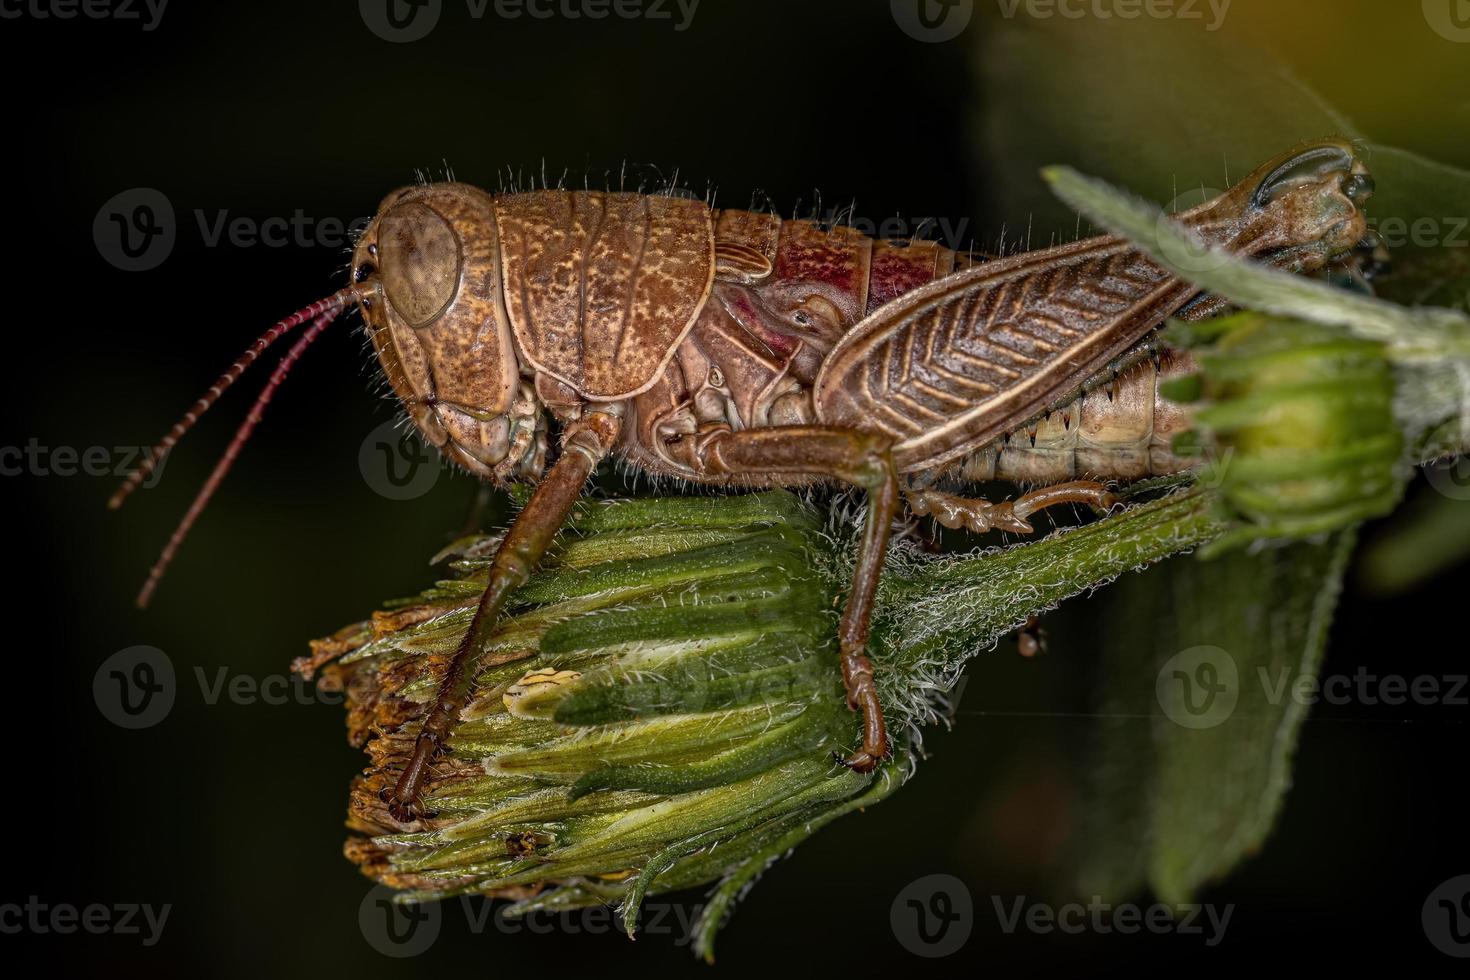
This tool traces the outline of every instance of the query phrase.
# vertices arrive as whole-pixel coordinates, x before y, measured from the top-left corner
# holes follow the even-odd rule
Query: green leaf
[[[1244,308],[1344,328],[1361,339],[1384,342],[1399,362],[1439,363],[1449,356],[1466,356],[1470,351],[1470,317],[1456,311],[1431,308],[1412,310],[1376,298],[1356,294],[1321,281],[1296,275],[1236,257],[1223,250],[1207,247],[1189,228],[1163,219],[1155,207],[1126,195],[1098,179],[1085,176],[1066,166],[1045,167],[1042,174],[1058,196],[1114,233],[1126,237],[1164,268]],[[1209,254],[1211,260],[1179,263],[1176,256]]]
[[[1014,224],[1032,219],[1043,240],[1046,233],[1073,234],[1076,217],[1049,199],[1033,177],[1039,168],[1057,161],[1070,161],[1112,183],[1131,187],[1161,204],[1192,193],[1189,203],[1199,203],[1201,185],[1222,191],[1229,181],[1302,140],[1332,135],[1360,136],[1353,124],[1285,70],[1246,45],[1221,44],[1218,36],[1181,21],[1051,17],[999,19],[977,34],[976,66],[979,89],[972,126],[987,162],[985,194]]]
[[[1408,268],[1435,257],[1463,256],[1470,242],[1470,172],[1428,159],[1405,149],[1377,144],[1370,146],[1369,165],[1376,179],[1377,189],[1369,207],[1372,226],[1377,230],[1392,254],[1400,259],[1399,265]]]
[[[1053,234],[1071,238],[1081,231],[1074,216],[1051,200],[1033,178],[1039,168],[1066,160],[1115,185],[1126,186],[1173,211],[1196,204],[1263,161],[1304,140],[1336,134],[1362,140],[1379,189],[1368,209],[1371,223],[1387,241],[1398,269],[1408,270],[1424,259],[1465,252],[1470,230],[1459,223],[1470,215],[1470,173],[1380,141],[1270,54],[1245,40],[1230,40],[1183,19],[997,18],[976,34],[977,95],[971,127],[982,157],[987,213],[1004,215],[1012,229],[1026,227],[1038,248]]]
[[[1188,903],[1203,885],[1224,875],[1262,844],[1274,823],[1290,783],[1291,763],[1307,704],[1292,695],[1294,685],[1315,679],[1354,535],[1346,531],[1322,543],[1304,543],[1256,553],[1233,553],[1213,562],[1174,559],[1149,574],[1123,579],[1101,607],[1102,660],[1098,715],[1075,881],[1077,893],[1120,899],[1148,886],[1166,903]]]
[[[1462,459],[1429,470],[1429,480],[1390,521],[1379,527],[1365,546],[1358,572],[1359,582],[1366,591],[1379,595],[1396,595],[1406,593],[1470,560],[1470,521],[1466,520],[1466,500],[1470,495],[1464,483],[1466,463]]]

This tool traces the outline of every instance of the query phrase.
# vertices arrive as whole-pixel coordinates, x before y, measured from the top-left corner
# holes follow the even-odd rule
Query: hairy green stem
[[[1079,528],[1059,531],[1043,539],[1005,549],[957,558],[933,558],[894,576],[882,594],[875,634],[884,645],[883,664],[891,670],[895,690],[895,702],[914,704],[913,691],[943,691],[952,686],[969,658],[1022,625],[1028,618],[1052,608],[1069,597],[1102,586],[1119,576],[1205,544],[1226,528],[1208,489],[1192,488]]]

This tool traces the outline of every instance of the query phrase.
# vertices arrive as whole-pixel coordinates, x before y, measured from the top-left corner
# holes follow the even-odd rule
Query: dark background
[[[344,283],[346,251],[319,223],[368,216],[384,193],[426,170],[497,189],[507,168],[598,185],[624,165],[651,184],[670,174],[737,207],[761,191],[784,213],[858,203],[858,214],[963,217],[983,245],[1028,219],[986,193],[996,156],[973,139],[975,36],[991,27],[997,4],[982,1],[966,36],[940,44],[914,40],[878,0],[702,0],[687,31],[670,20],[473,19],[453,0],[427,39],[392,45],[371,33],[351,0],[291,4],[171,2],[153,31],[135,21],[9,17],[0,21],[7,169],[5,446],[131,447],[150,440],[269,322]],[[145,949],[137,935],[3,935],[0,943],[65,968],[185,975],[295,975],[703,971],[672,935],[475,934],[457,902],[445,909],[439,941],[416,960],[390,961],[364,942],[357,911],[368,885],[340,855],[345,787],[362,758],[344,743],[341,709],[328,703],[207,703],[194,670],[260,682],[283,675],[306,643],[429,581],[428,557],[460,523],[474,485],[445,471],[422,497],[396,502],[376,493],[357,462],[369,433],[392,418],[359,333],[339,327],[306,356],[146,614],[130,605],[141,576],[243,413],[247,392],[235,393],[168,462],[162,484],[107,514],[112,477],[28,473],[4,478],[6,525],[7,862],[0,902],[173,904],[161,941]],[[1072,747],[1085,735],[1086,620],[1058,622],[1048,658],[1023,665],[1009,643],[977,662],[951,733],[930,733],[931,757],[908,788],[878,809],[839,821],[765,875],[721,938],[719,970],[979,970],[1024,976],[1182,967],[1220,973],[1309,964],[1318,969],[1383,961],[1441,973],[1458,966],[1426,942],[1418,912],[1435,885],[1470,868],[1459,790],[1466,774],[1465,708],[1326,707],[1306,722],[1293,787],[1276,833],[1262,853],[1203,899],[1238,906],[1224,943],[1209,949],[1198,936],[1004,935],[990,896],[1041,895],[1065,828]],[[1465,166],[1470,50],[1427,31],[1416,0],[1236,0],[1217,44],[1253,44],[1287,62],[1378,138]],[[1330,646],[1330,669],[1441,675],[1463,671],[1463,574],[1389,601],[1350,588]],[[961,877],[975,900],[975,934],[948,960],[920,960],[889,929],[889,903],[914,879],[936,872]],[[111,654],[141,643],[165,650],[178,676],[178,698],[166,721],[140,732],[114,727],[93,703],[92,677]],[[128,273],[107,262],[93,220],[113,196],[141,187],[159,189],[175,211],[176,243],[155,269]],[[302,213],[310,227],[299,244],[209,244],[198,224],[223,212],[256,223]],[[1142,43],[1119,56],[1150,59]]]

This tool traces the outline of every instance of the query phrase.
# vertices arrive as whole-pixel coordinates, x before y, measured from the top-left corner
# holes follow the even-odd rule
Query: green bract
[[[585,506],[495,634],[471,701],[426,792],[431,816],[411,826],[396,825],[377,796],[392,780],[411,739],[395,730],[433,694],[437,680],[423,666],[441,667],[464,631],[482,585],[489,539],[469,540],[452,567],[461,575],[386,613],[345,643],[357,645],[331,670],[348,689],[355,741],[367,743],[375,763],[353,787],[350,854],[370,874],[418,899],[470,892],[515,897],[519,912],[621,901],[626,929],[633,932],[642,896],[725,878],[699,925],[699,949],[707,954],[714,930],[736,893],[768,863],[830,819],[893,791],[909,761],[901,737],[894,759],[873,775],[853,774],[833,761],[857,739],[856,717],[844,705],[835,653],[832,590],[811,550],[825,545],[813,513],[788,493],[699,501],[645,501]]]
[[[735,898],[775,859],[831,820],[887,797],[912,771],[911,732],[931,716],[966,660],[1039,611],[1121,574],[1201,543],[1218,529],[1205,494],[1186,491],[1026,546],[943,558],[898,546],[884,583],[872,644],[895,745],[895,757],[870,776],[855,774],[833,761],[858,741],[858,716],[847,709],[837,668],[835,615],[848,579],[851,544],[845,529],[834,534],[794,495],[780,492],[696,500],[649,500],[583,504],[532,581],[518,592],[484,659],[476,690],[426,788],[432,815],[408,825],[395,823],[378,794],[393,784],[413,744],[417,724],[478,602],[494,538],[470,538],[455,547],[454,576],[316,644],[315,664],[335,658],[323,681],[346,689],[351,740],[368,751],[372,763],[351,789],[348,854],[366,874],[419,900],[471,893],[514,899],[513,912],[619,902],[630,933],[644,895],[717,882],[696,930],[695,950],[710,956],[715,932]]]

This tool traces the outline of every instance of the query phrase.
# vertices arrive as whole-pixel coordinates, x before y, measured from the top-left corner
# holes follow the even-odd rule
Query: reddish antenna
[[[108,501],[108,509],[117,509],[151,475],[165,455],[234,382],[278,339],[302,324],[332,310],[339,310],[356,297],[353,291],[348,288],[309,305],[275,324],[251,345],[184,414],[180,420],[152,447],[137,469],[130,473]]]
[[[232,466],[263,414],[275,391],[284,381],[291,368],[322,331],[336,319],[356,294],[349,288],[308,306],[277,323],[254,343],[186,413],[154,448],[139,468],[130,475],[108,503],[114,509],[151,473],[163,456],[238,377],[277,339],[309,320],[311,324],[283,356],[217,464],[174,531],[151,570],[136,599],[139,608],[145,608],[183,541]]]

